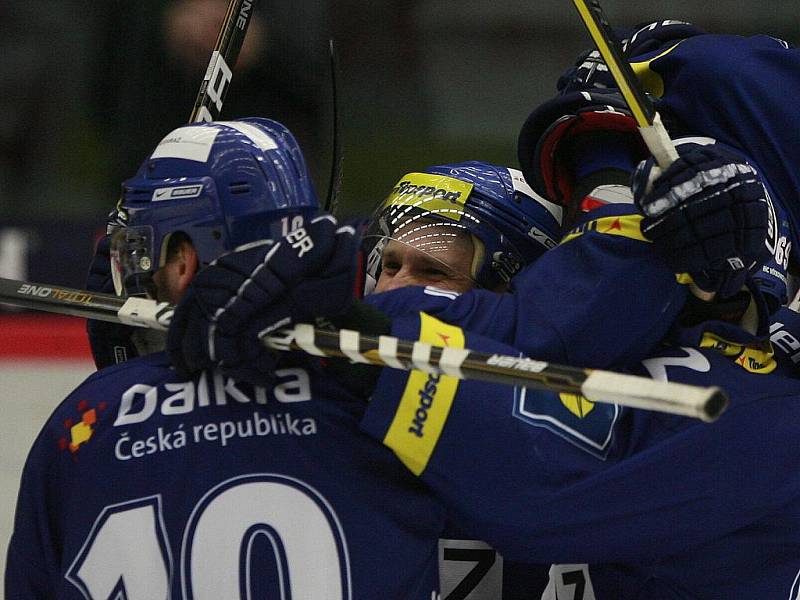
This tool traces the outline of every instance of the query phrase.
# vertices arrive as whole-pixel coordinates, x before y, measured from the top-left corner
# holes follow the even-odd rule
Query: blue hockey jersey
[[[141,598],[226,598],[284,597],[316,599],[399,598],[433,599],[438,588],[436,544],[444,523],[444,511],[423,484],[406,471],[389,451],[357,429],[364,405],[329,382],[321,389],[320,378],[303,368],[277,370],[275,385],[268,389],[247,387],[209,371],[193,381],[179,381],[163,354],[154,354],[93,374],[60,405],[38,436],[24,470],[6,572],[6,600]]]
[[[775,362],[790,373],[794,373],[800,378],[800,313],[783,306],[777,313],[773,315],[770,327],[770,340],[775,353]]]
[[[800,225],[800,144],[796,131],[800,128],[800,118],[792,100],[800,94],[800,50],[782,40],[766,35],[747,37],[731,35],[706,34],[688,38],[679,42],[671,41],[659,49],[631,58],[633,66],[647,90],[656,97],[657,107],[669,124],[671,136],[699,134],[709,136],[742,151],[765,178],[787,212],[794,233],[793,246],[797,248]]]
[[[394,450],[398,457],[442,498],[453,512],[478,525],[470,533],[494,545],[507,558],[533,562],[554,561],[571,564],[569,577],[589,576],[596,598],[787,598],[800,571],[800,454],[796,450],[796,420],[800,415],[800,383],[764,367],[769,360],[759,347],[725,356],[732,348],[718,345],[701,349],[682,347],[665,349],[642,362],[640,374],[701,385],[724,384],[731,397],[730,409],[714,424],[589,402],[583,397],[473,382],[457,382],[445,376],[384,372],[362,423],[364,430]],[[455,344],[491,352],[514,353],[512,349],[423,315],[418,319],[396,319],[394,334],[425,339],[444,336]],[[594,577],[595,564],[580,574],[573,563],[602,563]],[[494,515],[494,520],[479,522],[470,518],[475,514]]]
[[[688,276],[676,277],[652,251],[652,245],[642,237],[639,227],[641,218],[630,205],[613,205],[595,210],[565,238],[562,244],[548,252],[515,277],[513,293],[503,295],[477,290],[462,295],[433,288],[406,288],[368,297],[367,301],[392,316],[405,315],[410,311],[422,310],[446,322],[457,323],[470,330],[513,345],[525,354],[540,359],[601,368],[618,368],[640,359],[656,349],[683,307],[687,292]],[[442,556],[443,593],[452,588],[470,594],[466,598],[493,598],[501,596],[506,599],[530,597],[534,590],[541,591],[547,579],[547,567],[542,574],[529,565],[520,565],[492,554],[491,549],[480,546],[464,550],[460,541],[455,550]],[[597,417],[612,408],[599,406],[586,426],[594,429],[583,442],[601,454],[606,450],[609,432],[608,423]],[[453,571],[455,584],[449,585],[449,573]],[[469,536],[462,530],[456,530],[460,538]],[[473,573],[470,584],[464,573]]]

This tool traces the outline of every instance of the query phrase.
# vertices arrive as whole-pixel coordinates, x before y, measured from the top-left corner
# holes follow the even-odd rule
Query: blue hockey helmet
[[[222,254],[246,243],[265,238],[277,238],[294,229],[294,219],[299,215],[311,215],[319,209],[319,202],[301,150],[291,132],[278,122],[264,118],[246,118],[241,120],[191,124],[177,128],[163,139],[133,177],[123,183],[119,208],[127,217],[127,225],[112,236],[112,272],[117,293],[141,293],[148,288],[152,274],[166,263],[167,245],[172,235],[180,231],[191,239],[201,265],[208,264]]]
[[[402,177],[373,215],[364,238],[367,261],[368,290],[375,285],[380,275],[383,250],[391,239],[424,252],[441,261],[447,246],[467,234],[473,242],[474,255],[471,259],[469,273],[462,273],[479,286],[489,289],[508,283],[520,269],[557,244],[561,234],[562,208],[538,196],[524,180],[520,171],[477,161],[469,161],[461,163],[433,166],[417,173],[410,173]]]

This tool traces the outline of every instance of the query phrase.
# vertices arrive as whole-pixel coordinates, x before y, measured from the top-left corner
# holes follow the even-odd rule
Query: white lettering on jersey
[[[793,363],[797,364],[800,363],[800,341],[794,335],[787,331],[782,329],[785,325],[780,322],[773,322],[770,327],[770,341],[780,350],[790,357]]]
[[[217,372],[213,372],[212,381],[208,381],[208,373],[204,372],[198,380],[165,384],[163,388],[142,384],[134,384],[122,394],[117,417],[114,423],[116,427],[125,426],[146,421],[158,410],[165,416],[188,414],[197,408],[224,405],[231,401],[243,403],[267,404],[267,389],[255,386],[251,397],[239,389],[233,379],[225,378]],[[283,403],[305,402],[311,400],[311,392],[309,374],[304,369],[295,368],[276,370],[277,382],[270,390],[277,401]]]
[[[666,367],[671,366],[688,368],[700,372],[706,372],[710,370],[711,366],[707,358],[701,354],[698,350],[686,347],[679,348],[687,353],[687,357],[677,357],[669,356],[652,358],[643,360],[642,363],[654,380],[668,381],[667,372]]]

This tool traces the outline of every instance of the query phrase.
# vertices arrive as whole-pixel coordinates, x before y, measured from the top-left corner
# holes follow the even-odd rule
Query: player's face
[[[182,242],[178,247],[169,257],[165,265],[154,273],[153,278],[157,292],[157,300],[174,304],[178,303],[196,273],[198,266],[198,260],[196,252],[190,242]]]
[[[413,241],[405,243],[393,239],[388,242],[382,254],[381,271],[375,290],[381,292],[412,285],[423,286],[431,285],[440,288],[463,293],[474,287],[475,283],[468,275],[471,271],[474,249],[471,239],[466,235],[460,235],[456,240],[447,240],[446,244],[437,245],[430,243],[431,238],[441,233],[428,231],[426,235],[426,244],[427,250],[423,251],[413,245]]]

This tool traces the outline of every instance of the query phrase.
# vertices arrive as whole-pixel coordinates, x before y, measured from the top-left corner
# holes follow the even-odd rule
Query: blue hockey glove
[[[750,272],[769,256],[765,243],[768,229],[769,197],[756,171],[733,153],[717,145],[682,144],[678,146],[680,158],[662,173],[652,158],[640,163],[632,178],[631,186],[636,204],[643,215],[642,232],[675,271],[690,273],[700,289],[716,293],[720,299],[728,298],[740,290]]]
[[[179,374],[188,376],[215,365],[226,376],[256,385],[267,385],[272,379],[278,355],[261,344],[260,337],[298,322],[313,322],[318,317],[333,317],[347,311],[355,298],[359,237],[353,226],[339,226],[333,216],[323,215],[314,218],[278,241],[249,244],[238,250],[222,256],[198,273],[176,309],[166,340],[170,357]]]
[[[139,354],[132,339],[135,329],[129,326],[98,320],[88,319],[86,324],[88,338],[95,363],[98,370],[137,357]],[[86,282],[86,289],[93,292],[114,294],[114,287],[111,274],[109,234],[99,240],[88,274]]]

